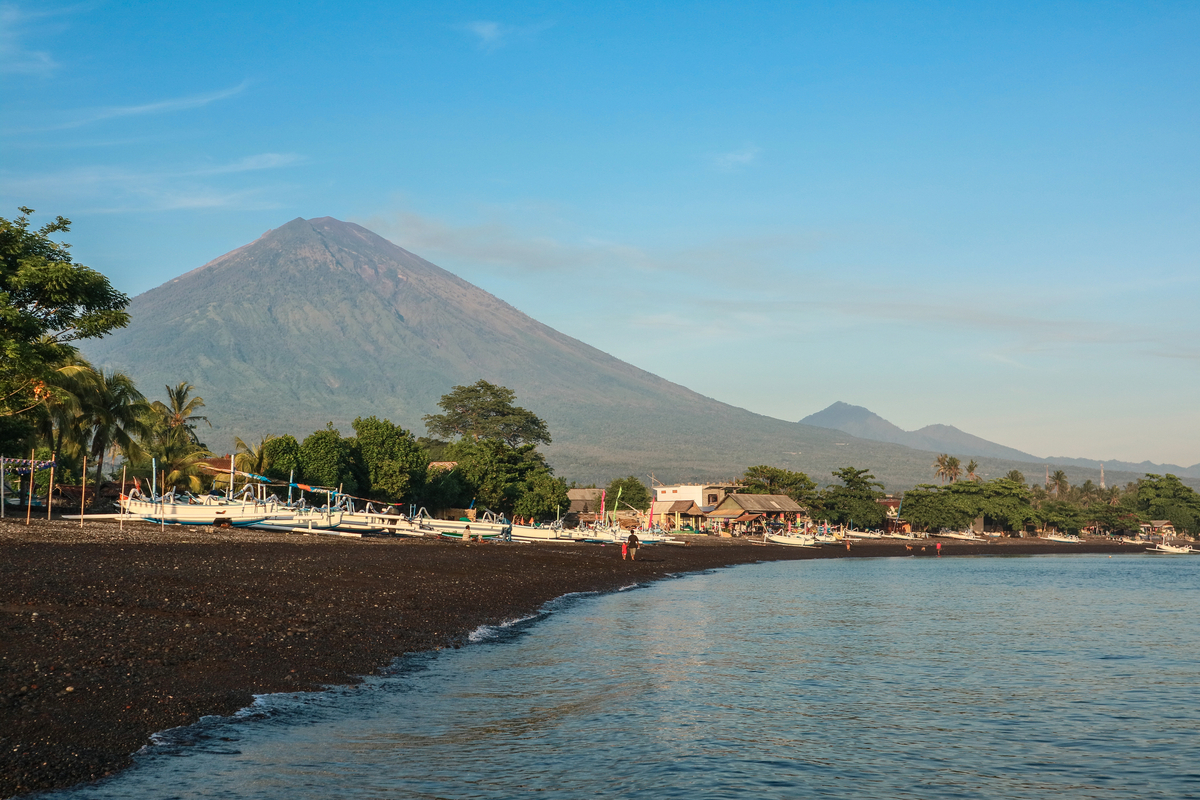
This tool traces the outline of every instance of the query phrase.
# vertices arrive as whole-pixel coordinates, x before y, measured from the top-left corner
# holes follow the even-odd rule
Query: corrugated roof
[[[576,500],[599,500],[603,490],[598,488],[576,488],[572,489],[568,489],[568,498],[573,501]]]
[[[690,513],[698,516],[700,512],[692,500],[677,500],[671,502],[655,501],[654,509],[655,514],[664,513]]]
[[[790,498],[784,495],[736,494],[726,496],[724,503],[732,502],[744,510],[762,513],[779,513],[784,512],[788,513],[803,512],[805,509]]]

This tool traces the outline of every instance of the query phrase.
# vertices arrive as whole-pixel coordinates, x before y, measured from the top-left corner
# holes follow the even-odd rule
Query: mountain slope
[[[803,418],[800,423],[839,430],[860,438],[903,445],[920,450],[957,455],[1004,459],[1014,461],[1068,467],[1078,467],[1099,471],[1103,462],[1107,476],[1129,473],[1140,476],[1146,473],[1171,473],[1181,477],[1200,478],[1200,464],[1190,467],[1156,464],[1148,461],[1139,463],[1060,457],[1041,458],[967,433],[953,426],[937,424],[926,426],[915,431],[906,431],[867,409],[839,401],[822,410]]]
[[[187,379],[205,400],[214,428],[204,436],[217,450],[228,450],[234,434],[248,440],[266,433],[292,433],[299,438],[331,421],[347,435],[354,417],[374,414],[423,433],[422,415],[437,412],[436,401],[454,385],[484,379],[514,389],[519,403],[546,419],[555,438],[547,453],[560,475],[585,483],[631,474],[668,480],[727,478],[762,463],[808,472],[824,484],[832,470],[849,464],[869,468],[892,489],[932,479],[930,455],[892,443],[872,442],[826,428],[769,418],[707,398],[615,358],[537,322],[501,300],[359,226],[328,218],[295,220],[226,255],[133,299],[129,309],[133,320],[129,328],[86,346],[85,354],[98,365],[127,371],[152,398],[160,395],[163,386]],[[1012,467],[999,460],[986,466],[997,475]]]

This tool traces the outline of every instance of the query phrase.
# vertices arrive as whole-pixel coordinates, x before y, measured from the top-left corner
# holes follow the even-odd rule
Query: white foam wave
[[[494,638],[512,626],[541,617],[541,612],[507,620],[495,625],[482,625],[477,628],[468,635],[468,641],[471,643],[477,643]]]

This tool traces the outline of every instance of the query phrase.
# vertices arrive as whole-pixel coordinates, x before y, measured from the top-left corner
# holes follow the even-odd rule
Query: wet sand
[[[640,548],[637,562],[621,561],[619,547],[579,544],[464,543],[409,539],[330,537],[222,529],[125,524],[124,532],[111,522],[32,521],[6,519],[0,524],[0,798],[94,780],[126,766],[154,732],[192,723],[207,714],[230,714],[265,692],[315,690],[373,673],[404,653],[463,645],[472,629],[529,614],[548,600],[573,591],[608,591],[672,574],[767,560],[848,557],[937,556],[932,541],[907,550],[904,542],[892,541],[813,550],[696,536],[687,547],[653,546]],[[1006,539],[987,543],[943,541],[942,556],[1137,551],[1144,548],[1089,541],[1078,545]]]

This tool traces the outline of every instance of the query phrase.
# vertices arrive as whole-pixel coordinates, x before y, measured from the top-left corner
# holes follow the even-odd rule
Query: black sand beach
[[[687,547],[643,546],[636,562],[621,561],[619,547],[577,544],[535,545],[293,535],[250,531],[126,524],[123,531],[110,522],[0,520],[0,798],[93,780],[124,767],[153,732],[194,722],[206,714],[228,714],[251,703],[253,693],[314,690],[372,673],[404,653],[461,646],[474,628],[527,614],[568,591],[605,591],[671,574],[766,560],[890,556],[937,556],[932,542],[911,551],[896,541],[811,550],[697,536]],[[1139,548],[1096,541],[1077,545],[1006,539],[990,543],[942,542],[942,556],[1135,551]]]

